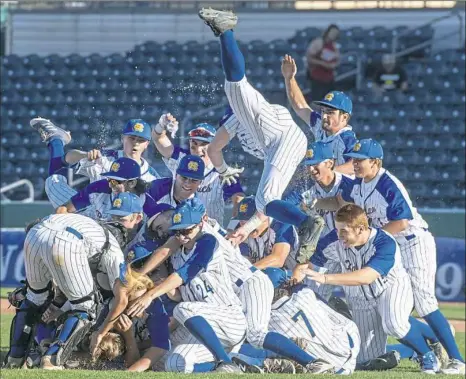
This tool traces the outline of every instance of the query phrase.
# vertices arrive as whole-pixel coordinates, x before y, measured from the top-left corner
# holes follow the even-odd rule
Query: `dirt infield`
[[[15,310],[12,306],[11,308],[10,305],[7,299],[0,298],[0,309],[2,314],[13,314]],[[460,320],[449,320],[449,321],[454,327],[457,332],[465,332],[466,330],[466,321]]]

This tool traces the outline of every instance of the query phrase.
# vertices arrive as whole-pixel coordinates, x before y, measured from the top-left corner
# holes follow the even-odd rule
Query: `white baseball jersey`
[[[340,263],[342,273],[356,271],[366,267],[370,267],[379,273],[380,277],[369,285],[353,286],[343,286],[345,294],[355,322],[358,326],[361,337],[361,350],[357,358],[358,362],[364,362],[384,354],[387,335],[402,339],[410,329],[409,317],[414,303],[412,290],[408,275],[402,266],[399,246],[393,237],[381,229],[372,228],[369,239],[364,245],[358,248],[346,248],[338,240],[336,229],[319,241],[316,251],[310,262],[317,266],[322,266],[328,260]]]
[[[218,173],[212,165],[205,168],[205,178],[201,183],[196,193],[197,196],[202,202],[205,205],[208,216],[216,220],[223,226],[224,220],[224,216],[225,202],[229,200],[235,194],[244,192],[239,181],[236,183],[229,185],[226,184],[222,185],[220,177]],[[189,150],[183,149],[175,144],[172,156],[169,158],[163,158],[166,165],[170,170],[175,178],[177,169],[180,162],[183,157],[189,154]]]
[[[102,227],[95,221],[85,216],[76,214],[58,214],[49,216],[33,227],[27,234],[24,247],[25,255],[26,276],[30,286],[35,289],[41,289],[46,287],[49,281],[54,280],[70,301],[81,299],[94,291],[94,280],[88,263],[88,259],[98,253],[106,241],[105,234]],[[109,290],[113,289],[114,282],[120,275],[120,264],[124,262],[123,252],[113,235],[109,233],[110,248],[102,257],[98,269],[101,274],[105,274],[108,281]],[[29,299],[37,304],[45,301],[44,295],[28,291]],[[92,300],[78,305],[84,307],[91,307]]]
[[[319,199],[335,197],[336,196],[344,191],[352,190],[353,184],[353,179],[345,175],[335,171],[335,180],[332,188],[327,191],[321,187],[319,183],[315,182],[310,189],[301,194],[307,204],[311,204],[314,199]],[[321,234],[321,238],[325,237],[328,233],[335,229],[335,212],[322,210],[319,210],[318,213],[324,218],[325,222],[325,226]]]
[[[274,220],[266,231],[260,236],[256,238],[248,237],[244,244],[240,245],[242,254],[246,256],[254,263],[264,258],[272,253],[273,247],[276,243],[285,243],[290,245],[290,251],[283,267],[292,271],[296,265],[296,256],[299,249],[299,238],[297,234],[296,228],[291,225],[282,223],[276,220]]]
[[[312,110],[310,118],[309,126],[313,134],[316,141],[321,141],[325,143],[329,143],[332,147],[333,152],[336,159],[336,165],[342,165],[352,158],[345,158],[344,155],[352,151],[357,141],[356,135],[353,131],[351,126],[348,125],[332,135],[328,135],[322,127],[322,118],[320,113]]]
[[[75,167],[75,173],[88,177],[91,183],[103,178],[101,174],[109,171],[113,162],[117,159],[125,156],[123,150],[101,150],[102,157],[96,160],[91,161],[86,158],[80,160]],[[150,166],[148,162],[145,159],[141,158],[141,179],[147,182],[150,182],[156,179],[160,178],[160,176],[154,168]]]
[[[359,178],[354,180],[352,189],[348,187],[342,192],[343,199],[351,201],[364,208],[372,226],[379,228],[384,226],[391,221],[407,219],[409,224],[407,228],[394,236],[400,246],[402,262],[411,279],[415,300],[415,308],[422,317],[438,309],[438,305],[435,294],[436,254],[435,241],[432,235],[428,230],[428,225],[413,205],[408,193],[402,183],[392,174],[387,170],[381,168],[374,179],[367,183]]]
[[[303,338],[307,343],[306,351],[312,356],[326,361],[334,365],[336,371],[348,374],[354,372],[357,357],[360,346],[360,339],[358,329],[355,323],[332,309],[325,303],[317,298],[311,289],[304,287],[290,296],[283,297],[273,304],[269,327],[271,331],[277,332],[290,338]]]
[[[204,232],[191,250],[187,251],[183,247],[171,256],[171,261],[174,271],[178,273],[183,280],[183,285],[179,288],[183,301],[193,302],[195,301],[221,305],[240,305],[239,299],[235,294],[233,290],[229,273],[225,260],[225,253],[224,248],[216,236]]]
[[[245,77],[238,82],[225,82],[225,91],[231,107],[220,122],[220,126],[224,126],[231,139],[237,136],[244,151],[264,161],[264,170],[258,188],[256,196],[256,205],[258,210],[262,211],[267,203],[273,200],[280,199],[297,167],[305,155],[307,147],[307,138],[298,125],[294,122],[290,113],[286,108],[276,104],[269,104],[259,92],[254,89]]]

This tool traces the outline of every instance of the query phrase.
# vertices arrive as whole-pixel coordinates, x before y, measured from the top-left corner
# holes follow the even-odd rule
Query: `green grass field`
[[[59,373],[61,379],[102,378],[109,378],[110,376],[114,379],[133,378],[150,378],[162,379],[175,377],[176,374],[147,372],[138,374],[121,371],[97,371],[69,370]],[[425,375],[421,374],[417,366],[413,363],[407,360],[403,360],[401,364],[396,369],[386,372],[378,373],[358,372],[352,376],[359,378],[405,378],[410,379],[425,378]],[[8,370],[2,369],[0,375],[0,379],[34,379],[51,378],[58,374],[55,372],[49,372],[41,370]],[[0,320],[0,355],[2,360],[8,349],[9,343],[9,330],[12,314],[2,314]],[[465,320],[465,311],[464,304],[442,304],[441,308],[447,319]],[[456,336],[461,351],[464,357],[466,340],[465,333],[457,333]],[[196,378],[202,379],[206,378],[215,379],[218,377],[232,377],[228,374],[196,374]],[[0,297],[6,297],[6,293],[12,289],[0,288]],[[290,375],[276,375],[268,374],[267,376],[271,378],[283,378],[286,376],[293,377]],[[251,374],[243,375],[244,378],[257,376]],[[397,343],[391,339],[390,343]],[[454,377],[463,377],[459,375]]]

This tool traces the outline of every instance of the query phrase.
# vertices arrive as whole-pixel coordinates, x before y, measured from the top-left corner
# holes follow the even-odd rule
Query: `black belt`
[[[83,238],[82,234],[78,232],[78,231],[73,228],[69,227],[66,227],[65,230],[70,233],[76,236],[77,238],[82,240]]]
[[[241,279],[238,279],[235,283],[235,284],[237,287],[241,287],[244,283]],[[252,273],[256,272],[258,269],[254,266],[250,266],[249,269]]]

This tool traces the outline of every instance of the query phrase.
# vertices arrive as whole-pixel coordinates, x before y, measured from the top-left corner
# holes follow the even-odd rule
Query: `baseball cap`
[[[207,123],[202,123],[195,125],[188,133],[189,138],[192,139],[206,142],[211,143],[215,136],[216,132],[216,131],[215,127]]]
[[[310,144],[306,153],[306,155],[303,163],[306,165],[314,165],[322,162],[328,159],[335,159],[332,147],[329,143],[325,143],[321,141],[319,141]]]
[[[350,98],[344,93],[340,91],[331,91],[325,95],[324,100],[312,102],[316,105],[328,107],[340,110],[351,115],[352,113],[352,102]]]
[[[123,192],[118,194],[112,202],[111,208],[108,212],[109,215],[126,216],[135,213],[143,213],[143,205],[140,198],[135,194],[127,192]]]
[[[383,159],[383,149],[379,142],[375,140],[370,138],[371,139],[364,139],[357,141],[351,152],[344,154],[344,158],[345,157],[360,159],[365,159],[374,158]]]
[[[185,155],[181,160],[177,169],[176,173],[182,176],[198,180],[204,180],[205,165],[203,161],[200,157],[192,155]]]
[[[148,241],[144,241],[136,244],[132,246],[126,255],[125,262],[133,264],[151,255],[153,251],[157,249],[160,246],[159,243],[149,240]]]
[[[177,230],[188,229],[200,223],[203,217],[206,212],[204,205],[199,201],[185,201],[178,206],[175,210],[175,212],[172,218],[172,226],[168,229],[173,230]]]
[[[147,225],[150,228],[151,225],[157,216],[166,211],[176,209],[172,205],[164,203],[159,203],[161,204],[156,204],[154,207],[149,209],[145,212],[148,218]]]
[[[132,119],[127,122],[127,123],[124,128],[122,134],[125,135],[130,135],[140,137],[148,141],[151,141],[151,128],[149,124],[143,120],[141,119]]]
[[[134,160],[130,158],[122,157],[115,160],[112,164],[109,171],[100,175],[110,179],[123,180],[129,180],[139,178],[141,175],[141,169],[138,163]]]
[[[243,198],[238,205],[238,211],[237,215],[233,218],[234,220],[243,221],[249,220],[255,213],[256,212],[256,208],[255,197],[253,196],[250,196]]]

